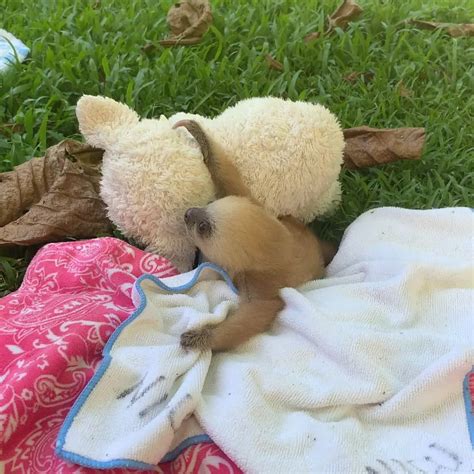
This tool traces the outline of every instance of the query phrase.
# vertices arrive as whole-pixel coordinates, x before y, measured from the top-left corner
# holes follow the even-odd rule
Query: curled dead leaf
[[[171,37],[160,41],[161,46],[187,45],[191,45],[199,43],[203,36],[207,31],[212,23],[213,19],[210,5],[207,0],[183,0],[174,4],[170,9],[167,16],[167,20],[171,33]]]
[[[265,59],[269,68],[280,71],[284,71],[284,67],[282,63],[273,58],[270,54],[266,54]]]
[[[20,133],[24,131],[24,127],[22,124],[14,123],[3,123],[5,124],[0,124],[0,134],[4,135],[5,136],[10,136],[14,133]]]
[[[173,38],[168,39],[160,40],[160,45],[166,47],[176,46],[181,45],[192,45],[197,44],[202,41],[202,37],[196,37],[192,38],[181,38],[171,39]]]
[[[343,0],[342,4],[341,4],[333,14],[328,17],[328,26],[327,33],[331,32],[337,27],[344,29],[348,24],[348,23],[356,18],[361,14],[363,10],[357,3],[352,0]]]
[[[311,42],[321,37],[321,33],[319,32],[314,32],[307,34],[304,38],[304,42],[307,43]]]
[[[361,73],[360,72],[356,72],[354,71],[349,74],[345,76],[344,75],[344,80],[351,83],[355,82],[360,76]]]
[[[420,28],[433,30],[440,29],[444,31],[453,37],[470,36],[474,36],[474,24],[464,24],[446,23],[436,22],[417,20],[410,20],[410,23]]]
[[[69,160],[78,163],[80,167],[85,173],[86,175],[91,177],[91,179],[100,179],[101,173],[103,150],[95,148],[74,140],[65,140],[58,145],[64,144],[64,149]]]
[[[369,82],[374,78],[374,74],[372,71],[362,72],[354,71],[347,75],[342,78],[346,81],[350,83],[354,83],[358,78],[362,79],[365,83]]]
[[[345,167],[350,169],[368,167],[392,162],[400,160],[415,160],[421,157],[422,152],[425,140],[425,128],[417,128],[377,129],[363,126],[343,130],[345,140],[344,159],[344,163]]]
[[[399,82],[397,85],[397,89],[399,96],[407,98],[410,97],[412,97],[414,93],[413,92],[411,89],[407,88],[403,81],[399,81]]]
[[[156,48],[155,44],[151,43],[153,42],[148,42],[143,46],[141,47],[141,51],[146,54],[148,54],[154,51]]]
[[[66,238],[86,238],[111,232],[111,225],[106,216],[105,206],[99,195],[100,169],[103,151],[72,140],[67,140],[49,148],[43,158],[34,158],[18,166],[13,171],[0,174],[0,246],[41,244]]]

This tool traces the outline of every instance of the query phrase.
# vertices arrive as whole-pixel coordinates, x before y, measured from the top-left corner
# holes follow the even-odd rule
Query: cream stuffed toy
[[[76,111],[81,132],[90,145],[104,149],[101,189],[101,195],[108,208],[109,217],[124,234],[147,246],[147,250],[169,258],[180,271],[188,271],[193,265],[195,249],[186,232],[183,217],[187,208],[204,206],[213,200],[215,191],[198,143],[184,127],[172,128],[181,119],[193,119],[199,123],[210,141],[216,143],[233,159],[254,197],[276,216],[291,215],[305,222],[309,222],[333,209],[340,200],[340,184],[338,180],[343,160],[344,137],[336,117],[323,106],[268,97],[243,100],[213,119],[191,114],[178,113],[168,119],[162,116],[158,119],[142,119],[130,108],[109,98],[85,95],[78,102]]]

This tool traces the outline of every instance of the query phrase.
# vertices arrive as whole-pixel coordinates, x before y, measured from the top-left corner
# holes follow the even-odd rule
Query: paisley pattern
[[[114,238],[100,238],[91,240],[51,244],[42,248],[30,264],[20,289],[0,300],[0,469],[7,473],[89,473],[97,471],[70,464],[57,457],[54,452],[58,432],[67,413],[101,361],[103,346],[116,328],[132,311],[131,290],[134,282],[143,272],[163,277],[178,273],[166,259],[142,251]],[[214,443],[202,443],[187,448],[173,461],[161,464],[157,471],[162,473],[192,473],[233,474],[241,471]],[[106,472],[125,474],[127,470],[115,469]]]

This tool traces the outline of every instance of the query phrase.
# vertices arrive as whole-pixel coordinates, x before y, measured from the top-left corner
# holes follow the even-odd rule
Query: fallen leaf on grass
[[[304,38],[304,42],[307,43],[311,42],[319,38],[320,38],[321,34],[320,32],[314,32],[307,34]]]
[[[411,23],[421,28],[433,30],[440,29],[446,31],[449,35],[453,37],[470,36],[474,36],[474,24],[467,24],[443,23],[426,21],[418,20],[410,20],[410,24]]]
[[[269,54],[268,53],[265,57],[265,59],[269,68],[280,71],[283,71],[284,69],[284,65],[275,59]]]
[[[344,75],[344,80],[351,83],[355,82],[360,76],[362,74],[359,72],[351,72],[351,73],[345,76]]]
[[[167,16],[167,20],[171,33],[171,37],[160,41],[161,46],[190,45],[196,44],[201,41],[203,36],[207,31],[212,23],[213,19],[210,5],[207,0],[184,0],[174,4],[170,9]]]
[[[172,38],[161,40],[159,41],[160,45],[166,47],[184,45],[182,46],[190,45],[194,45],[199,43],[202,39],[202,37],[194,37],[192,38]]]
[[[105,206],[99,195],[100,170],[103,151],[72,140],[67,140],[49,148],[44,158],[34,158],[18,166],[13,171],[0,174],[0,246],[41,244],[66,238],[85,238],[110,233],[111,225],[106,216]]]
[[[333,14],[328,17],[328,29],[326,33],[333,31],[337,27],[344,29],[348,24],[348,23],[356,18],[361,14],[363,10],[357,3],[352,0],[343,0],[342,4],[341,4]]]
[[[413,96],[413,91],[406,87],[402,80],[397,85],[398,94],[402,97],[408,98]]]
[[[141,51],[146,54],[148,54],[152,52],[156,49],[156,47],[153,43],[149,42],[148,41],[141,49]]]
[[[364,72],[360,72],[354,71],[347,75],[342,78],[346,81],[350,83],[354,83],[357,79],[361,78],[366,83],[371,81],[374,77],[374,73],[370,71]]]
[[[4,135],[5,136],[10,136],[14,133],[20,133],[24,131],[24,127],[22,124],[14,123],[7,123],[3,124],[0,124],[0,134]]]
[[[422,152],[425,140],[425,128],[417,128],[377,129],[363,126],[343,130],[346,145],[344,151],[344,163],[345,167],[350,169],[366,167],[393,162],[400,160],[415,160],[421,157]]]
[[[343,0],[342,4],[327,18],[328,22],[328,26],[324,34],[328,35],[335,30],[336,26],[342,29],[345,29],[349,22],[353,20],[361,14],[363,10],[357,3],[352,0]],[[309,43],[321,37],[323,35],[319,32],[313,32],[306,35],[303,39],[305,43]]]

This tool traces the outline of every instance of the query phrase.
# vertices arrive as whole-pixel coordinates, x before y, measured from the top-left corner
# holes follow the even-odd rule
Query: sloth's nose
[[[195,208],[190,208],[186,210],[184,217],[185,222],[188,223],[190,222],[192,218],[193,212]]]
[[[192,224],[197,222],[206,218],[206,212],[205,208],[190,208],[185,212],[184,219],[186,224]]]

